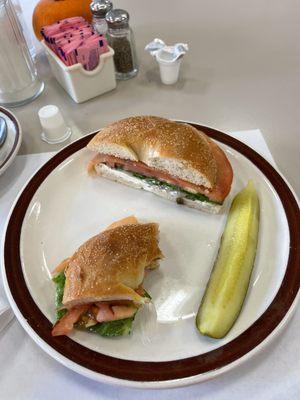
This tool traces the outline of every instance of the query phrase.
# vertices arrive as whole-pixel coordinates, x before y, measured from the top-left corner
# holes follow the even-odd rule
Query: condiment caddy
[[[129,14],[123,9],[114,9],[111,0],[93,0],[90,5],[92,16],[92,23],[79,16],[64,19],[42,28],[41,33],[44,39],[42,43],[44,47],[54,76],[75,102],[81,103],[115,88],[117,79],[122,80],[130,79],[138,74],[138,67],[133,33],[129,25]]]
[[[114,52],[112,48],[108,47],[109,51],[101,55],[99,64],[94,70],[90,71],[85,70],[82,64],[78,63],[68,67],[61,60],[54,52],[49,49],[43,41],[42,43],[44,47],[53,73],[58,81],[76,103],[81,103],[109,91],[114,89],[116,86],[116,82],[113,59]]]
[[[98,34],[87,21],[80,17],[74,17],[57,22],[42,29],[44,39],[42,43],[45,49],[53,74],[59,82],[75,102],[80,103],[95,97],[113,89],[116,87],[116,82],[113,59],[114,51],[107,45],[107,41],[105,37]]]

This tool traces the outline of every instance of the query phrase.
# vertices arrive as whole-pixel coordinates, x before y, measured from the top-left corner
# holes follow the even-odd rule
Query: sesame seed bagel
[[[147,301],[134,291],[143,283],[146,268],[153,268],[158,266],[153,262],[163,257],[158,245],[158,225],[154,223],[139,224],[138,222],[115,227],[111,227],[88,240],[67,260],[65,271],[66,280],[63,298],[63,307],[70,308],[79,305],[102,301],[122,300],[127,299],[139,304]]]
[[[104,128],[94,136],[87,146],[91,150],[98,153],[89,166],[89,171],[103,175],[101,165],[105,165],[112,170],[112,174],[105,174],[108,178],[115,173],[115,169],[123,169],[130,172],[139,173],[148,177],[154,177],[162,181],[181,187],[185,190],[194,194],[201,193],[214,202],[222,204],[230,189],[233,175],[231,166],[224,152],[210,139],[204,133],[185,123],[180,123],[159,117],[153,116],[138,116],[124,119],[113,123]],[[125,181],[125,175],[123,180],[118,178],[113,180]],[[222,177],[222,168],[224,173],[224,181]],[[186,200],[183,204],[190,203]]]
[[[135,161],[141,161],[148,165],[161,170],[164,170],[175,176],[209,188],[213,187],[216,180],[217,167],[208,143],[207,137],[195,128],[187,124],[183,124],[168,120],[163,118],[151,116],[139,116],[124,119],[113,123],[100,131],[88,144],[88,148],[95,151]]]

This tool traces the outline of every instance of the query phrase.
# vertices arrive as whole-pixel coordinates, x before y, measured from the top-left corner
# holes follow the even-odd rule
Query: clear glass
[[[105,18],[97,17],[98,16],[93,16],[92,20],[92,24],[95,30],[96,31],[101,35],[105,36],[107,34],[108,26],[106,21]]]
[[[37,72],[24,37],[20,24],[13,6],[10,0],[0,0],[0,104],[10,107],[13,107],[25,104],[33,100],[43,91],[44,83],[38,79]]]
[[[116,78],[120,80],[126,80],[131,78],[137,75],[138,71],[138,66],[136,54],[135,44],[133,32],[130,28],[114,29],[109,27],[107,35],[108,40],[108,44],[114,49],[114,61],[116,73]]]
[[[36,56],[36,49],[33,40],[33,33],[32,29],[29,28],[28,23],[26,23],[25,18],[23,14],[23,10],[24,6],[26,7],[25,3],[23,0],[23,5],[21,5],[20,0],[11,0],[11,4],[13,5],[15,11],[21,27],[28,47],[31,55],[34,60]]]

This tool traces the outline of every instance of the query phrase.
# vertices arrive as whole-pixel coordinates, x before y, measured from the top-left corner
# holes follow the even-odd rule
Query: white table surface
[[[189,120],[213,126],[221,130],[238,130],[260,127],[279,168],[299,195],[300,143],[299,127],[300,123],[300,54],[299,25],[300,2],[296,0],[254,0],[250,3],[237,0],[218,1],[212,0],[163,1],[159,0],[147,1],[114,0],[115,5],[126,9],[130,12],[132,24],[135,33],[141,73],[136,78],[126,82],[120,82],[116,90],[81,105],[75,104],[54,79],[43,54],[38,56],[38,70],[46,85],[44,93],[32,103],[13,110],[20,121],[24,136],[20,154],[40,153],[56,150],[62,146],[50,146],[40,141],[40,127],[37,115],[38,109],[47,104],[58,104],[74,132],[73,139],[117,119],[133,114],[154,114],[172,118]],[[234,399],[300,399],[300,313],[298,308],[292,320],[278,337],[258,355],[240,367],[212,381],[186,388],[153,392],[128,389],[103,385],[80,376],[68,370],[53,360],[34,344],[15,320],[0,335],[0,399],[8,400],[71,399],[120,399],[124,400],[149,399]],[[176,85],[169,87],[160,84],[156,64],[143,50],[145,44],[155,37],[160,37],[170,44],[179,41],[187,42],[190,46],[190,51],[183,62],[180,80]],[[46,154],[37,154],[33,157],[20,157],[0,179],[0,223],[3,222],[5,197],[9,190],[15,196],[19,187],[36,167],[47,158]],[[25,19],[30,27],[31,14],[36,0],[20,0],[24,11]],[[13,178],[20,174],[19,184],[13,186]],[[250,140],[254,138],[255,133],[249,133]]]
[[[81,400],[85,399],[98,400],[118,399],[123,400],[151,400],[155,397],[159,400],[183,399],[250,400],[256,399],[271,400],[298,400],[300,391],[300,343],[299,339],[300,323],[300,311],[298,307],[292,319],[278,336],[258,354],[237,368],[211,381],[184,388],[156,391],[131,389],[101,384],[83,377],[65,368],[46,354],[36,345],[15,320],[0,333],[0,400],[48,400],[64,399]],[[45,153],[26,156],[18,156],[13,164],[0,179],[0,197],[1,201],[0,216],[0,240],[3,232],[4,222],[11,206],[19,191],[33,172],[52,155]],[[237,133],[232,135],[252,146],[274,165],[274,161],[259,130]],[[0,304],[3,292],[0,284]]]
[[[279,168],[300,196],[299,172],[300,168],[300,130],[300,51],[299,28],[300,0],[253,0],[249,2],[238,0],[164,0],[113,0],[115,7],[128,9],[131,17],[131,24],[135,32],[140,71],[137,77],[128,81],[119,83],[116,90],[80,105],[75,104],[54,79],[49,70],[47,62],[43,56],[38,65],[39,72],[47,85],[39,100],[14,110],[25,132],[20,154],[38,153],[46,151],[52,151],[53,147],[42,142],[39,137],[41,128],[38,121],[37,112],[40,107],[53,103],[59,106],[76,132],[88,133],[112,121],[134,114],[150,114],[199,122],[222,130],[233,131],[258,127],[264,132],[264,136]],[[153,59],[143,51],[145,45],[157,36],[170,44],[180,41],[190,44],[190,50],[183,62],[180,80],[176,85],[168,87],[159,83],[158,70]],[[25,19],[30,27],[32,10],[38,0],[19,0],[24,10]]]

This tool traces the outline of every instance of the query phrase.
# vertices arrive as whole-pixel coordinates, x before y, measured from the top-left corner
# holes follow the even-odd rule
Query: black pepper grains
[[[116,37],[109,41],[112,48],[113,48],[115,52],[114,57],[114,61],[116,70],[120,73],[127,73],[132,71],[134,67],[133,66],[133,60],[131,47],[130,43],[126,37]]]
[[[107,38],[109,45],[115,50],[114,59],[116,74],[116,78],[122,80],[132,78],[137,74],[138,70],[136,58],[134,38],[133,33],[129,26],[129,14],[125,10],[115,9],[106,14],[106,19],[108,26]]]

